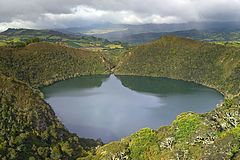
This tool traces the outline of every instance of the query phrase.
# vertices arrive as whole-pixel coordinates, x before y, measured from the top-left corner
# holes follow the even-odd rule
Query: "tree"
[[[26,43],[27,45],[31,43],[35,43],[40,42],[40,39],[37,37],[33,37],[35,38],[31,38],[26,41]]]
[[[71,156],[73,152],[73,150],[70,145],[69,142],[64,142],[60,143],[61,146],[61,150],[67,154],[67,155]]]
[[[54,146],[51,151],[51,153],[50,157],[55,160],[61,159],[62,155],[61,154],[60,148],[58,146]]]

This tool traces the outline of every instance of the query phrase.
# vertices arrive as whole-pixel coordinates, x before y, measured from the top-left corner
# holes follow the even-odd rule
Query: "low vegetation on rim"
[[[237,46],[229,46],[195,41],[188,39],[170,36],[166,36],[157,41],[130,48],[125,54],[118,54],[122,57],[109,58],[111,54],[101,54],[87,50],[70,48],[63,46],[43,42],[30,44],[22,48],[8,48],[2,47],[0,50],[0,91],[1,109],[0,124],[2,129],[0,132],[0,158],[5,159],[19,159],[19,157],[26,159],[126,159],[140,160],[179,159],[240,159],[239,125],[240,119],[239,89],[240,73],[240,48]],[[161,127],[157,130],[145,128],[133,134],[118,141],[107,144],[101,147],[101,142],[87,139],[82,139],[68,132],[57,118],[51,108],[44,102],[43,96],[37,87],[50,84],[56,81],[82,75],[101,74],[107,74],[112,71],[119,75],[132,75],[166,77],[191,81],[209,86],[222,92],[225,96],[225,100],[223,104],[207,114],[183,113],[176,118],[172,125]],[[115,63],[108,63],[114,59]],[[118,65],[114,68],[117,61]]]

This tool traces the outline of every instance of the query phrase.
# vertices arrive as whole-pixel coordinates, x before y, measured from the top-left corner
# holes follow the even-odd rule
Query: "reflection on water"
[[[76,133],[81,137],[90,138],[100,138],[105,142],[115,140],[128,135],[136,131],[141,128],[148,127],[156,129],[162,125],[169,125],[181,112],[190,111],[201,113],[209,111],[218,103],[223,99],[222,95],[214,90],[193,83],[174,80],[163,78],[136,77],[132,76],[112,76],[85,76],[60,82],[48,87],[42,89],[46,96],[46,101],[51,105],[58,116],[69,130]]]

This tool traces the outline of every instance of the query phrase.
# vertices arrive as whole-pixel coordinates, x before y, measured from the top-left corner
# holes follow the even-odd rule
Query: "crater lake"
[[[84,138],[91,138],[96,139],[100,138],[105,143],[110,141],[117,140],[123,137],[131,134],[142,128],[148,127],[154,129],[156,129],[164,125],[169,125],[181,112],[191,112],[204,113],[210,111],[218,104],[222,102],[224,96],[215,90],[195,83],[165,78],[161,78],[134,76],[97,75],[93,76],[83,76],[59,82],[41,89],[45,96],[45,101],[51,105],[56,114],[65,126],[66,128]]]

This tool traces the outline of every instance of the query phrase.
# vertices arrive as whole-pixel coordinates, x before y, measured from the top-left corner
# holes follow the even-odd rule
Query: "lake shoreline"
[[[165,99],[164,97],[165,94],[169,95],[167,97],[169,98],[171,97],[170,95],[173,94],[177,94],[179,97],[181,94],[186,95],[190,94],[187,92],[192,92],[196,94],[199,94],[199,98],[204,96],[193,89],[194,88],[202,88],[207,91],[207,90],[211,91],[212,94],[220,94],[218,95],[222,97],[221,99],[222,102],[224,97],[223,96],[223,95],[214,89],[198,84],[197,84],[193,82],[189,82],[181,80],[177,80],[169,78],[163,77],[157,77],[137,76],[116,76],[113,74],[109,75],[104,75],[106,76],[100,75],[92,75],[82,76],[64,81],[57,82],[50,86],[42,88],[42,91],[47,99],[45,97],[45,101],[54,109],[58,116],[59,117],[60,116],[61,118],[65,117],[65,119],[61,119],[61,120],[67,127],[66,122],[66,117],[68,119],[65,114],[63,114],[66,107],[62,106],[64,105],[61,105],[67,103],[68,105],[69,107],[74,108],[78,103],[78,102],[82,105],[79,104],[80,106],[74,109],[70,109],[75,111],[74,112],[73,114],[77,113],[77,111],[79,107],[83,109],[87,106],[89,105],[89,103],[90,101],[92,106],[92,102],[95,101],[96,101],[97,104],[95,109],[92,111],[90,110],[86,113],[84,114],[89,114],[88,118],[89,118],[90,121],[93,117],[91,118],[90,119],[91,115],[90,113],[95,112],[102,106],[106,106],[103,104],[101,104],[101,101],[105,99],[108,99],[108,97],[102,97],[100,102],[98,102],[95,100],[98,100],[98,95],[92,97],[97,99],[93,100],[90,100],[92,99],[86,100],[82,99],[81,96],[79,97],[77,102],[74,101],[74,97],[76,96],[80,96],[77,94],[79,92],[80,95],[81,87],[86,93],[88,87],[94,87],[95,88],[91,89],[89,88],[89,91],[94,92],[90,90],[94,90],[93,89],[97,91],[93,91],[102,93],[107,92],[104,94],[108,94],[112,96],[116,94],[116,86],[118,91],[118,92],[122,90],[121,88],[123,87],[127,89],[130,89],[131,91],[129,96],[127,96],[129,91],[126,92],[125,89],[123,90],[125,94],[124,95],[124,97],[126,98],[123,98],[126,104],[128,101],[128,97],[132,97],[129,99],[135,103],[139,101],[139,107],[142,106],[150,107],[154,104],[150,104],[153,102],[151,102],[152,100],[145,104],[145,102],[148,98],[146,97],[152,96],[154,97],[159,95],[159,97],[163,97],[160,99]],[[157,124],[153,126],[149,124],[154,123],[149,121],[155,116],[149,116],[148,121],[148,127],[155,129],[159,128],[159,126],[170,125],[172,122],[176,117],[178,115],[183,112],[196,112],[199,114],[204,114],[207,112],[211,111],[214,106],[215,108],[215,105],[213,104],[205,104],[200,103],[199,105],[203,106],[201,108],[196,110],[188,109],[187,110],[188,105],[192,103],[192,98],[186,98],[182,97],[180,101],[179,99],[176,105],[175,103],[173,106],[178,108],[172,109],[174,108],[170,109],[173,110],[177,112],[177,114],[174,114],[174,115],[172,119],[171,117],[171,121],[166,122],[162,122],[161,121],[165,119],[167,118],[163,115],[167,115],[175,113],[175,112],[164,113],[167,111],[162,110],[164,111],[159,112],[156,118],[157,120],[159,116],[160,118],[157,122],[154,122]],[[126,83],[125,85],[125,80],[126,78],[130,80],[135,80],[132,82],[139,84],[140,82],[139,87],[142,86],[144,86],[144,84],[148,84],[150,85],[144,87],[151,87],[149,88],[145,88],[148,90],[144,91],[139,90],[136,88],[130,88],[131,84],[128,85],[130,85],[129,87]],[[134,100],[134,95],[131,94],[132,90],[134,94],[135,93],[145,94],[147,96],[144,98],[138,98]],[[111,83],[107,81],[112,81],[111,84],[112,86],[108,89],[107,90],[109,91],[101,91],[101,89],[99,91],[99,88],[103,88],[101,87],[108,85],[106,84]],[[113,98],[109,98],[112,100],[108,100],[109,102],[114,101],[114,108],[116,108],[117,105],[119,109],[120,108],[127,104],[121,105],[119,103],[115,103],[118,100],[113,100]],[[62,101],[61,99],[63,99],[65,94],[69,96],[66,97],[72,97],[70,102],[68,102],[67,98],[66,100],[60,103],[58,101]],[[73,128],[70,129],[71,131],[78,130],[77,132],[81,133],[82,132],[86,132],[79,130],[76,126],[75,129]],[[166,105],[173,103],[173,102],[177,100],[170,100],[170,102],[164,102],[166,103],[164,106],[168,108]],[[78,117],[78,116],[83,117],[84,117],[84,115],[80,116],[81,114],[82,110],[78,115],[72,116],[69,115],[68,117]],[[60,96],[57,102],[52,101],[50,100],[57,97]],[[87,137],[88,135],[82,136],[84,135],[80,134],[79,133],[80,137],[90,138],[94,138],[92,137]],[[115,83],[119,84],[121,82],[122,87],[117,87]],[[71,122],[71,124],[76,123],[74,122],[77,121],[81,122],[85,120],[76,120],[75,121]],[[140,118],[138,121],[139,124],[144,124],[144,120],[142,123]],[[128,110],[130,109],[126,109],[125,113],[125,117],[127,113],[128,112],[132,112]],[[154,89],[154,93],[150,90],[157,87],[154,86],[157,86],[159,87],[157,88],[159,89]],[[114,112],[110,115],[114,115],[116,113],[118,113],[118,111],[112,111]],[[99,137],[95,137],[94,139],[103,138],[103,137],[99,135]],[[96,82],[93,81],[96,81],[97,83],[95,87],[93,86],[90,85],[92,85]],[[94,134],[95,132],[100,134],[100,131],[92,131]],[[121,94],[117,96],[118,98],[118,99],[123,96]],[[144,102],[140,103],[141,99],[145,99],[145,100]],[[131,111],[134,112],[138,112],[138,116],[141,112],[139,111]],[[147,126],[143,126],[136,129],[138,130],[141,128],[143,128]],[[159,100],[155,100],[157,101],[153,103],[158,103]],[[182,104],[181,107],[180,106],[181,103],[183,103],[183,102],[187,104]],[[114,120],[115,116],[111,118],[110,119]],[[195,105],[190,105],[192,107],[198,104],[196,103]],[[211,108],[209,109],[205,110],[204,108]],[[181,109],[184,111],[179,111],[177,110]],[[207,94],[204,90],[204,95]],[[89,136],[90,135],[93,133],[89,132]],[[113,139],[116,140],[117,140],[121,138],[120,136],[118,139]],[[141,117],[146,117],[146,115],[144,116],[142,115]],[[101,112],[101,110],[105,110],[103,109],[102,109],[98,111]],[[122,119],[126,119],[126,116],[125,118],[119,118]],[[79,125],[80,124],[75,124],[75,126]],[[215,98],[211,98],[213,102],[213,100]],[[67,111],[68,114],[71,111]],[[158,122],[159,120],[162,123],[159,123]],[[128,134],[123,135],[126,136],[130,134]],[[90,106],[88,107],[85,108],[91,108]],[[100,120],[103,118],[99,117]],[[117,80],[118,82],[113,82]],[[204,102],[205,102],[205,100],[201,100]],[[74,104],[70,105],[69,104],[73,103]],[[105,138],[104,142],[106,142],[106,140]],[[165,87],[165,86],[169,86],[170,87]],[[205,111],[200,111],[200,110],[204,110]],[[133,107],[131,104],[131,108]],[[111,110],[110,108],[107,110]],[[178,89],[175,91],[173,90]],[[70,122],[67,122],[68,123],[70,124]],[[162,85],[158,85],[160,86],[157,85],[160,84]],[[197,101],[197,100],[198,99],[194,100]],[[105,103],[109,104],[106,102],[105,102]],[[101,116],[103,114],[102,112]],[[120,131],[116,132],[119,133],[119,132]],[[109,140],[107,141],[108,143],[109,141]],[[195,91],[190,91],[193,90]],[[110,93],[113,92],[112,94]]]

